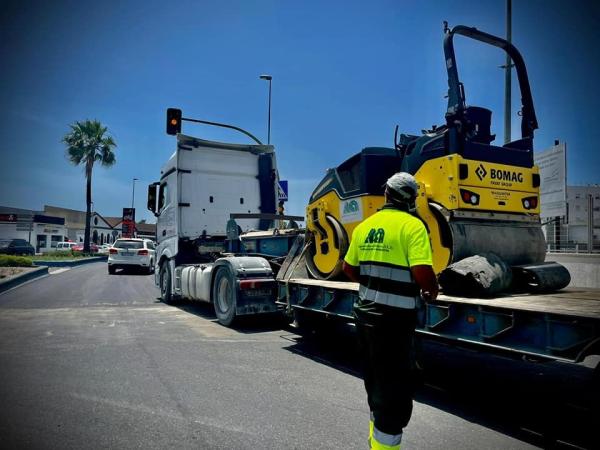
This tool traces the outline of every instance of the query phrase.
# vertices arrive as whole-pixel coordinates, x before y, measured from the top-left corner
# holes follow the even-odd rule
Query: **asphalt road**
[[[365,449],[368,426],[368,410],[357,364],[352,329],[347,327],[330,336],[299,335],[294,328],[262,321],[231,330],[217,324],[210,306],[186,303],[171,307],[158,302],[152,276],[129,274],[108,276],[105,263],[96,263],[56,273],[0,295],[0,448],[122,448],[317,449],[324,448]],[[561,439],[591,449],[588,383],[592,372],[585,367],[515,361],[451,349],[433,342],[423,345],[423,362],[427,371],[417,393],[412,421],[404,432],[403,448],[426,449],[521,449],[541,447]]]

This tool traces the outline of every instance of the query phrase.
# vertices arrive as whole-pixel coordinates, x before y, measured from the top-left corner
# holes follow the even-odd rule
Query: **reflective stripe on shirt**
[[[364,300],[372,301],[376,303],[404,309],[414,309],[417,305],[417,299],[413,296],[406,296],[384,292],[373,289],[369,289],[361,284],[359,290],[359,297]]]
[[[409,269],[397,266],[384,265],[365,262],[360,264],[360,275],[392,280],[407,283],[412,283],[412,275]]]
[[[419,287],[413,280],[412,274],[409,268],[382,263],[366,261],[360,263],[360,275],[359,280],[360,284],[359,293],[359,297],[363,300],[372,301],[376,303],[404,309],[414,309],[418,306]]]

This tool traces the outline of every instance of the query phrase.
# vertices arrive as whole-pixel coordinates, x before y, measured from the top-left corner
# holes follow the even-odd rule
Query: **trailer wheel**
[[[171,280],[171,273],[170,266],[168,260],[161,265],[160,270],[160,291],[161,299],[164,303],[169,304],[173,304],[173,296],[171,291],[172,287]]]
[[[233,324],[236,318],[236,305],[237,297],[235,280],[233,274],[228,267],[222,266],[217,268],[214,280],[212,296],[215,313],[219,322],[223,325],[228,327]]]

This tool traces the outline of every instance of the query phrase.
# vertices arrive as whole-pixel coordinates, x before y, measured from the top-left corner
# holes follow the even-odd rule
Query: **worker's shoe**
[[[373,427],[373,434],[370,441],[371,450],[399,450],[402,436],[402,433],[395,435],[384,433]]]
[[[371,448],[371,444],[373,435],[374,425],[374,416],[372,412],[370,413],[369,430],[369,436],[368,440],[369,444],[369,448]]]

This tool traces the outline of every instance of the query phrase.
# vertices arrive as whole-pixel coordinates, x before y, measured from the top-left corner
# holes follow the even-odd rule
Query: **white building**
[[[29,242],[35,249],[39,253],[44,253],[52,251],[56,248],[57,244],[67,239],[67,229],[65,226],[65,218],[47,215],[37,211],[0,206],[0,239],[23,239]]]
[[[91,229],[90,234],[91,241],[99,245],[106,243],[112,244],[114,241],[122,236],[122,218],[103,216],[97,212],[92,212],[90,225]],[[44,213],[66,218],[65,219],[65,225],[69,239],[76,242],[84,242],[85,222],[86,215],[85,211],[81,211],[47,205],[44,205]],[[152,236],[151,239],[155,239],[155,224],[138,223],[135,227],[141,231],[140,237]]]
[[[600,185],[590,185],[588,186],[567,186],[567,216],[561,217],[559,221],[553,221],[548,224],[546,230],[548,243],[551,250],[560,250],[587,251],[590,240],[593,240],[593,250],[600,250]]]
[[[45,205],[44,211],[38,211],[0,206],[0,239],[24,239],[30,243],[38,253],[52,252],[60,241],[84,242],[86,212],[53,206]],[[90,231],[91,242],[100,245],[106,243],[112,244],[117,239],[122,236],[122,217],[105,217],[94,211],[91,216]],[[155,239],[156,224],[136,223],[137,236]]]

